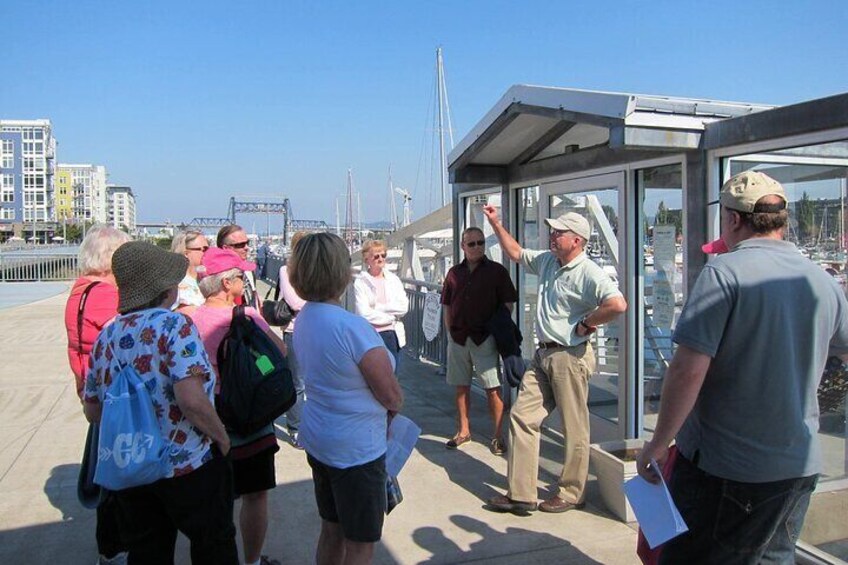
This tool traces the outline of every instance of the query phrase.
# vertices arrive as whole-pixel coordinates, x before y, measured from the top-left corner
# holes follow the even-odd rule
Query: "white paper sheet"
[[[411,454],[420,435],[421,429],[410,419],[402,415],[398,414],[392,420],[389,427],[386,458],[386,470],[388,475],[397,477]]]
[[[652,549],[665,542],[689,530],[672,499],[659,467],[653,459],[650,463],[661,480],[660,484],[651,484],[638,475],[624,483],[623,488],[650,548]]]

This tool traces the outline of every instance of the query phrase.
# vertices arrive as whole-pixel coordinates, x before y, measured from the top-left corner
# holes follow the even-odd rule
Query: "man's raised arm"
[[[518,262],[521,254],[522,248],[519,244],[503,226],[500,221],[496,207],[489,205],[484,205],[483,211],[499,241],[501,247],[504,251],[509,259],[514,262]]]

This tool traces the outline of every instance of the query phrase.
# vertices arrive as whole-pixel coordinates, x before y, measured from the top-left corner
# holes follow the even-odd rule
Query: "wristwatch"
[[[585,318],[579,321],[578,325],[582,326],[588,335],[596,330],[596,326],[591,326],[586,323]]]

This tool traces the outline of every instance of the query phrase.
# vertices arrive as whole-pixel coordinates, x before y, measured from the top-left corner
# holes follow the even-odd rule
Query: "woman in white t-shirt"
[[[379,335],[366,320],[343,309],[339,299],[351,280],[350,257],[344,242],[337,236],[327,233],[306,235],[294,249],[288,265],[289,280],[299,296],[308,301],[298,315],[293,341],[305,382],[308,400],[305,404],[299,439],[306,451],[313,473],[316,501],[323,524],[315,558],[318,563],[371,562],[375,543],[380,540],[387,501],[385,460],[388,421],[402,407],[402,392],[394,376],[393,361]]]

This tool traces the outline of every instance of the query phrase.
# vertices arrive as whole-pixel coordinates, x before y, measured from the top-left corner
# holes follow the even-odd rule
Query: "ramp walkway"
[[[554,516],[536,512],[526,516],[492,513],[483,509],[483,500],[505,490],[506,460],[488,452],[490,426],[482,396],[472,398],[472,430],[475,440],[456,451],[446,451],[444,441],[454,433],[453,391],[434,367],[407,357],[402,362],[399,376],[405,395],[405,414],[422,426],[423,436],[400,478],[405,501],[387,517],[383,540],[376,550],[375,563],[384,564],[514,563],[519,559],[529,563],[588,564],[639,564],[635,554],[636,530],[614,519],[603,507],[593,479],[586,509]],[[63,313],[66,291],[34,302],[0,309],[0,476],[0,563],[34,563],[93,564],[96,560],[94,512],[81,508],[76,498],[76,479],[87,426],[75,393],[66,355]],[[276,455],[278,487],[271,493],[270,523],[265,553],[287,564],[312,564],[320,525],[313,497],[311,475],[304,453],[289,446],[280,428],[281,451]],[[551,438],[544,439],[541,485],[553,484],[561,451]],[[176,563],[189,563],[187,542],[179,539]]]

